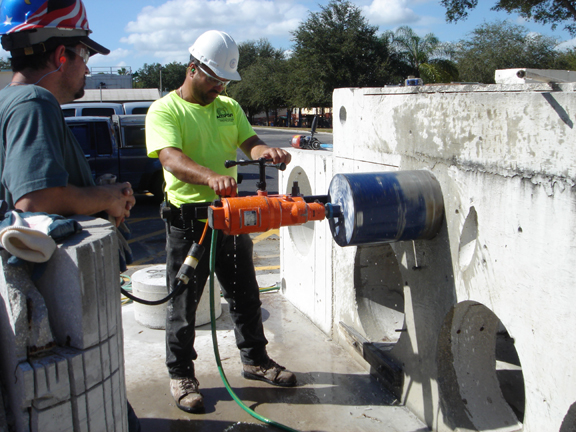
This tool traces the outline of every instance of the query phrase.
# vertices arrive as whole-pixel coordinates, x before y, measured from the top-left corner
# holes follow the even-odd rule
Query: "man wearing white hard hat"
[[[146,118],[146,136],[148,156],[159,158],[164,168],[167,198],[174,215],[167,225],[167,284],[171,287],[193,241],[198,243],[207,221],[182,217],[181,206],[192,203],[210,203],[219,196],[233,196],[237,195],[236,168],[225,168],[224,161],[235,160],[238,147],[251,159],[267,158],[276,163],[290,163],[290,154],[283,149],[269,147],[256,135],[239,104],[234,99],[220,95],[230,81],[242,79],[237,71],[239,52],[235,42],[227,33],[212,30],[201,35],[189,49],[191,56],[185,80],[181,87],[152,104]],[[293,386],[297,383],[295,375],[269,358],[266,349],[267,342],[263,329],[261,307],[252,256],[253,245],[249,235],[229,236],[219,231],[216,256],[216,273],[226,299],[230,306],[230,314],[234,322],[236,340],[243,366],[244,378],[261,380],[274,385]],[[167,308],[166,335],[166,362],[170,378],[171,392],[179,408],[188,412],[203,412],[204,404],[194,369],[194,360],[198,357],[194,348],[196,308],[209,273],[209,260],[205,258],[197,266],[194,277],[183,294],[172,299]],[[209,256],[209,245],[206,245],[205,257]],[[210,238],[210,228],[205,238]]]

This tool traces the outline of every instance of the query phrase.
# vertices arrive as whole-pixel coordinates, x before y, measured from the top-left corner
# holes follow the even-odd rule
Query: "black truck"
[[[94,117],[90,116],[68,117],[65,120],[82,147],[92,170],[92,174],[95,179],[104,174],[112,174],[116,176],[118,182],[130,182],[136,193],[152,193],[159,202],[163,197],[163,174],[161,165],[158,159],[148,158],[146,154],[145,135],[145,115],[114,115],[110,117]]]

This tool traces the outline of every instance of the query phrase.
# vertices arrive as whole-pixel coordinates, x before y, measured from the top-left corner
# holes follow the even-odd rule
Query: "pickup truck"
[[[92,174],[95,179],[101,175],[110,173],[116,176],[118,182],[130,182],[135,192],[143,193],[150,192],[159,202],[163,197],[163,185],[164,179],[161,165],[158,159],[147,158],[145,140],[145,115],[114,115],[110,117],[83,116],[79,117],[66,117],[65,120],[83,149],[92,170]]]

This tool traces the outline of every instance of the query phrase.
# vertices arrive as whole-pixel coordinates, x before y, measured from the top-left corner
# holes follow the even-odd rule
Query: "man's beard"
[[[84,76],[83,84],[81,88],[74,94],[74,100],[81,98],[85,95],[86,76]]]
[[[83,97],[85,93],[85,90],[83,86],[81,89],[77,91],[74,95],[74,100],[78,99]]]

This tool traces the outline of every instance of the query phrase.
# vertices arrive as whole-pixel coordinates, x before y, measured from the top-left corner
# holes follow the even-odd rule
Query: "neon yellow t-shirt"
[[[150,105],[146,118],[146,141],[148,157],[157,158],[160,150],[167,147],[174,147],[180,149],[195,162],[220,174],[237,177],[237,167],[225,168],[224,164],[225,160],[236,160],[237,148],[247,139],[256,134],[238,103],[229,97],[219,96],[211,104],[204,106],[187,102],[180,98],[174,91]],[[207,186],[189,184],[179,180],[164,169],[164,174],[169,201],[176,206],[186,203],[210,202],[217,198],[213,190]]]

